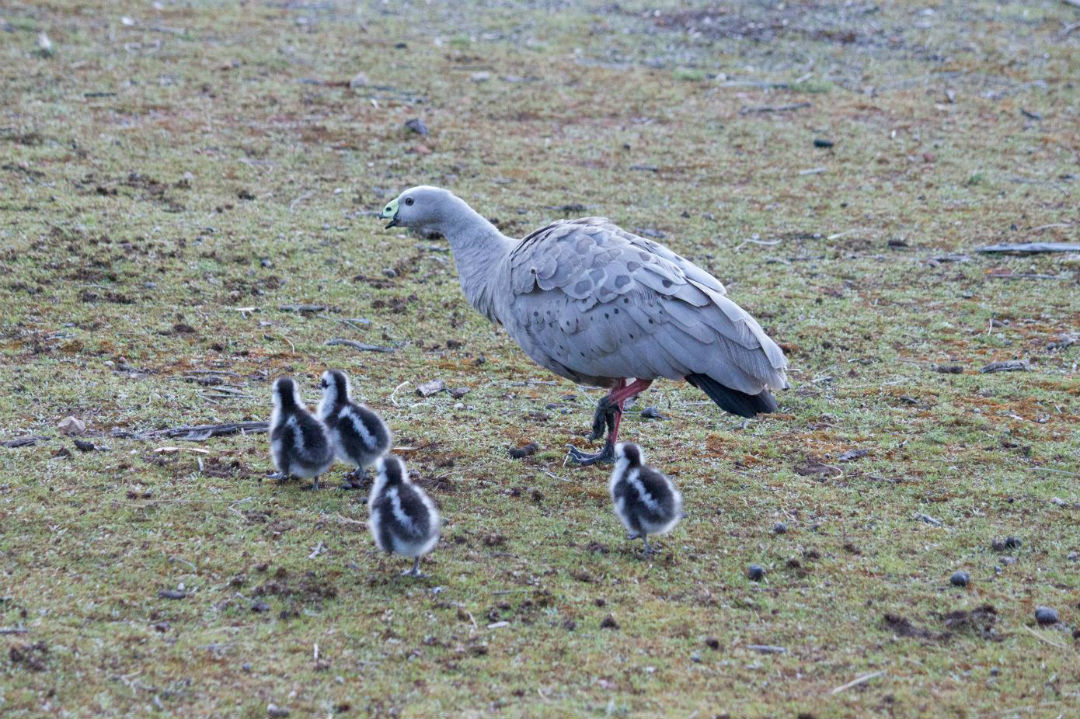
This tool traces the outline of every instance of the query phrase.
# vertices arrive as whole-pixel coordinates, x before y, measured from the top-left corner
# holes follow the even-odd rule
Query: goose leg
[[[422,576],[419,568],[420,562],[420,557],[418,556],[414,558],[414,564],[411,570],[402,571],[402,575],[407,576],[418,577]]]
[[[569,457],[579,464],[585,466],[603,462],[614,462],[614,449],[623,412],[624,403],[650,386],[651,380],[636,380],[628,385],[624,379],[620,379],[610,393],[599,401],[594,416],[592,431],[589,437],[590,440],[600,439],[606,427],[607,433],[604,448],[598,453],[587,453],[573,446],[569,448]]]

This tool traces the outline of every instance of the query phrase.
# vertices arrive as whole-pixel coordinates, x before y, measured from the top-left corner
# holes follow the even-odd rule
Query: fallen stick
[[[1054,252],[1080,252],[1080,244],[1074,243],[1051,243],[1037,242],[1031,243],[1000,244],[985,246],[977,249],[978,252],[987,253],[1005,253],[1028,254]]]
[[[278,310],[286,312],[296,312],[303,313],[324,311],[328,308],[324,305],[310,304],[296,304],[292,305],[279,305]]]
[[[744,107],[739,111],[741,115],[756,113],[773,113],[788,112],[812,106],[810,102],[798,102],[790,104],[773,106],[769,105],[752,107]]]
[[[765,645],[751,644],[746,646],[747,649],[759,652],[765,654],[783,654],[787,653],[786,648],[774,645]]]
[[[16,448],[26,446],[31,446],[41,441],[45,441],[49,437],[32,435],[31,436],[21,437],[16,439],[0,442],[0,446],[11,448]]]
[[[992,362],[980,369],[980,373],[1006,372],[1009,371],[1029,371],[1029,364],[1027,360],[1009,360],[1011,361]]]
[[[1021,279],[1052,280],[1064,280],[1070,278],[1055,275],[1032,273],[1016,273],[1012,274],[987,274],[989,278],[1010,280]]]
[[[1066,649],[1066,645],[1048,638],[1031,628],[1025,625],[1021,625],[1021,627],[1040,640],[1055,647],[1062,649]]]
[[[268,431],[269,423],[265,421],[249,421],[207,425],[185,426],[152,431],[140,436],[144,438],[164,436],[192,441],[202,441],[214,436],[225,436],[235,434],[249,434],[264,433]]]
[[[884,671],[878,671],[858,677],[847,683],[833,689],[830,693],[834,695],[839,693],[845,690],[867,682],[884,674]]]
[[[360,351],[366,351],[388,353],[392,353],[397,350],[391,347],[362,343],[357,341],[341,338],[333,338],[324,343],[328,346],[342,345],[351,347]]]

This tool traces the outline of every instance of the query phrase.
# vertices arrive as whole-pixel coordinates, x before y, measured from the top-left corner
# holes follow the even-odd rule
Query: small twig
[[[1047,229],[1060,228],[1067,228],[1071,226],[1070,223],[1051,223],[1032,228],[1029,232],[1039,232]]]
[[[989,274],[988,277],[994,279],[1003,279],[1007,280],[1024,279],[1053,280],[1064,280],[1070,278],[1055,275],[1032,273],[1015,273],[1011,274]]]
[[[857,229],[851,229],[842,232],[833,234],[826,237],[826,240],[834,240],[858,231]]]
[[[823,167],[818,167],[800,171],[798,174],[801,176],[820,174],[826,173],[827,168]]]
[[[913,518],[919,521],[921,521],[936,527],[942,527],[943,523],[942,521],[922,512],[913,512]]]
[[[148,432],[142,438],[162,436],[173,438],[180,438],[192,441],[201,441],[210,437],[237,434],[267,433],[269,423],[265,421],[248,421],[220,424],[188,426],[184,426]]]
[[[169,558],[171,562],[177,562],[182,563],[190,567],[193,571],[197,573],[197,568],[194,564],[189,561],[179,557],[174,556]]]
[[[745,648],[765,654],[783,654],[787,653],[786,648],[774,645],[763,645],[751,644],[746,646]]]
[[[364,351],[388,353],[392,353],[396,351],[393,347],[383,346],[363,343],[349,339],[339,338],[333,338],[324,343],[328,346],[342,345],[351,347],[360,351]]]
[[[11,448],[16,448],[26,446],[31,446],[41,441],[47,440],[49,438],[44,436],[31,435],[11,440],[0,442],[0,446]]]
[[[147,30],[160,33],[178,35],[183,35],[187,34],[187,30],[182,28],[171,28],[166,26],[156,25],[146,26]]]
[[[756,113],[774,113],[787,112],[810,107],[811,102],[800,102],[783,105],[778,105],[774,106],[770,105],[750,107],[744,107],[739,111],[741,115]]]
[[[540,471],[544,474],[554,479],[565,482],[569,482],[570,480],[566,478],[557,475],[553,473],[548,470],[541,468]]]
[[[294,210],[296,205],[310,197],[314,194],[314,190],[310,190],[303,193],[292,201],[289,206],[289,211],[291,214]]]
[[[311,554],[308,555],[308,559],[314,559],[318,557],[326,548],[324,542],[320,540],[317,545],[314,549]],[[317,648],[316,650],[316,659],[317,657]]]
[[[779,244],[783,241],[781,239],[771,240],[760,240],[751,238],[747,238],[734,249],[737,251],[747,244],[752,244],[764,246],[774,246]]]
[[[976,251],[984,253],[1008,253],[1029,254],[1049,252],[1075,252],[1080,251],[1080,243],[1072,243],[1060,242],[1040,243],[1008,243],[992,245],[976,248]]]
[[[1043,635],[1031,628],[1025,625],[1021,625],[1023,629],[1024,629],[1037,638],[1050,645],[1061,649],[1067,649],[1066,645],[1055,641]]]
[[[747,80],[732,80],[723,82],[717,83],[716,87],[748,87],[760,89],[785,89],[789,87],[789,83],[783,82],[774,82]]]
[[[342,318],[330,317],[322,314],[321,316],[347,325],[355,329],[365,328],[371,324],[371,320],[366,318]]]
[[[837,687],[831,690],[830,694],[837,694],[847,689],[860,685],[885,674],[886,673],[882,670],[858,677],[847,683]]]
[[[1062,474],[1069,476],[1080,477],[1080,472],[1074,472],[1052,468],[1046,467],[1036,466],[1031,468],[1031,470],[1048,472]]]
[[[292,305],[279,305],[278,310],[285,312],[296,312],[300,313],[325,311],[328,308],[324,305],[310,304],[296,304]]]
[[[26,634],[30,631],[25,628],[21,627],[0,627],[0,635],[22,634]]]
[[[259,310],[259,308],[254,306],[248,307],[226,307],[225,309],[236,311],[240,312],[245,319],[249,313],[255,312]]]
[[[339,513],[334,516],[340,523],[363,526],[365,526],[364,522],[354,519],[346,517]]]
[[[389,399],[392,404],[396,407],[402,406],[397,402],[396,397],[397,392],[410,384],[407,380],[398,385],[392,392]]]
[[[172,454],[182,451],[186,451],[208,455],[210,451],[205,449],[193,447],[184,447],[167,446],[163,447],[160,447],[153,450],[155,453]]]

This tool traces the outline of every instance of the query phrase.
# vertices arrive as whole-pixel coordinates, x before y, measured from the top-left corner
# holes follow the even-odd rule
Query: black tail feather
[[[758,394],[752,395],[723,385],[707,375],[701,374],[692,374],[685,377],[686,381],[705,392],[716,404],[729,413],[748,418],[753,417],[760,413],[768,413],[777,411],[778,407],[774,398],[769,391],[765,390]]]

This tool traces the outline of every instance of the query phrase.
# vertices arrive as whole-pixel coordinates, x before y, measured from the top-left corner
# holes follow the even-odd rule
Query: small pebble
[[[283,707],[279,707],[275,704],[271,703],[267,706],[267,712],[268,716],[278,719],[281,719],[290,715],[290,711]]]
[[[970,582],[970,575],[964,571],[955,571],[950,578],[950,583],[955,586],[966,587]]]
[[[252,667],[250,663],[244,663],[241,668],[245,672],[251,672]]]
[[[746,576],[752,581],[761,581],[765,575],[765,569],[761,566],[757,564],[751,564],[747,569]]]
[[[656,407],[651,406],[649,407],[645,407],[641,412],[641,417],[645,419],[666,419],[659,411]]]
[[[834,141],[828,139],[822,138],[815,138],[813,142],[814,147],[819,148],[830,148],[834,146]]]
[[[691,654],[690,658],[692,662],[699,663],[702,661],[701,654],[696,651]]]
[[[1058,611],[1052,608],[1043,606],[1038,606],[1035,611],[1035,619],[1039,625],[1051,625],[1059,622],[1059,616]]]
[[[778,522],[773,525],[772,531],[776,534],[784,534],[788,531],[787,525],[783,522]]]

